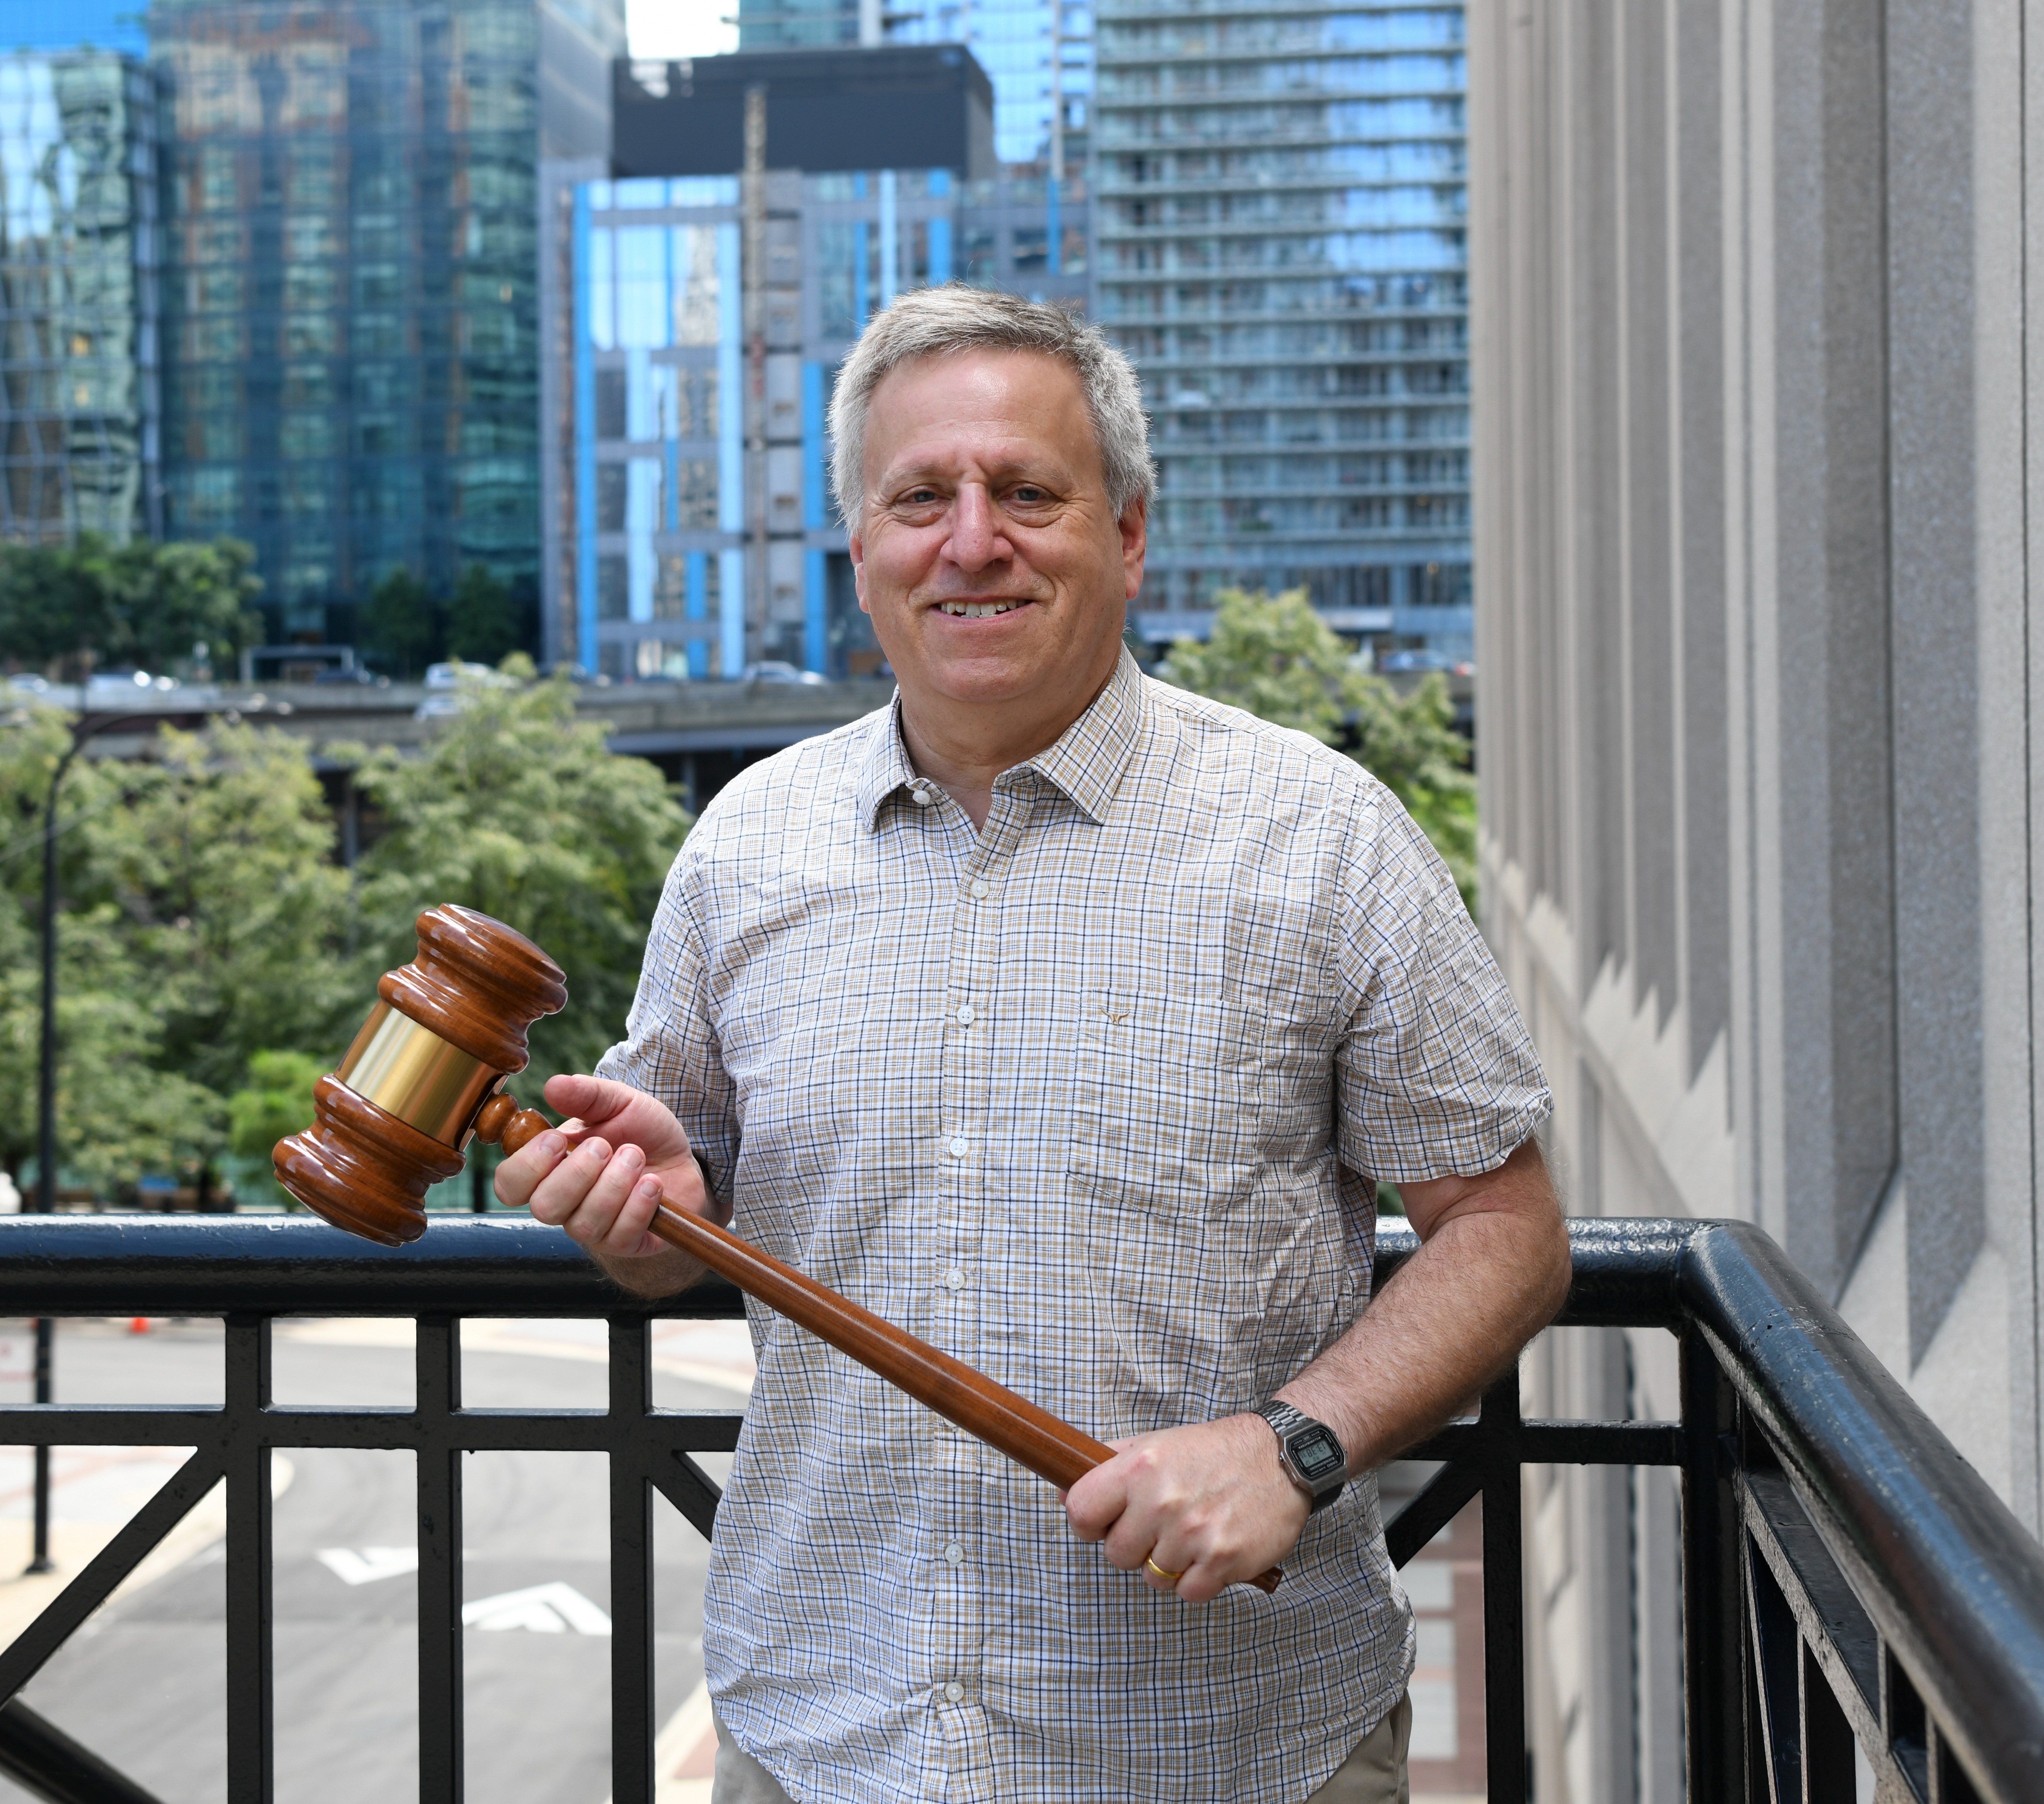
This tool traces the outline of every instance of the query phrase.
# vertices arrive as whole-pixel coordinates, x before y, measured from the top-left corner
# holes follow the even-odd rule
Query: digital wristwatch
[[[1309,1516],[1331,1504],[1343,1491],[1349,1474],[1346,1452],[1332,1429],[1283,1402],[1273,1399],[1254,1412],[1267,1421],[1278,1438],[1280,1464],[1290,1481],[1309,1498]]]

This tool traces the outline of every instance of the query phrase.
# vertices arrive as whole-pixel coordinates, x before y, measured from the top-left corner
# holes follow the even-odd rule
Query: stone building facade
[[[2033,1529],[2044,1513],[2037,1326],[2044,746],[2031,713],[2044,678],[2044,490],[2027,404],[2044,394],[2044,336],[2025,331],[2044,235],[2039,104],[2042,21],[2012,0],[1473,0],[1469,15],[1473,452],[1485,924],[1546,1057],[1558,1100],[1552,1144],[1574,1214],[1742,1216],[1773,1233]],[[1529,1613],[1543,1644],[1533,1705],[1540,1798],[1662,1803],[1680,1794],[1673,1484],[1665,1473],[1532,1475]],[[1673,1415],[1673,1350],[1666,1335],[1553,1334],[1531,1356],[1531,1408]]]

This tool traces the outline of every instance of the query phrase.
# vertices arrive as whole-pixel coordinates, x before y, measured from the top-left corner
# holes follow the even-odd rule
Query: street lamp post
[[[259,697],[256,709],[140,710],[81,717],[72,729],[71,744],[60,759],[52,779],[44,810],[44,869],[41,905],[41,1014],[39,1068],[38,1179],[33,1213],[55,1214],[56,1198],[56,1088],[57,1053],[56,1022],[57,807],[63,780],[88,739],[111,726],[160,723],[198,713],[227,712],[232,719],[244,712],[261,710]],[[33,1448],[33,1541],[27,1574],[47,1573],[53,1569],[48,1551],[51,1507],[51,1448],[46,1444]],[[34,1400],[39,1405],[53,1402],[53,1319],[39,1317],[35,1321]]]
[[[71,744],[58,763],[46,797],[44,825],[44,869],[41,906],[41,1014],[39,1068],[38,1175],[36,1213],[54,1214],[56,1207],[56,1143],[55,1098],[57,1044],[56,1017],[56,968],[57,806],[63,780],[88,738],[110,725],[131,717],[125,715],[106,715],[95,721],[83,716],[73,730]],[[33,1541],[28,1575],[50,1572],[51,1448],[40,1444],[33,1450]],[[34,1402],[46,1405],[53,1400],[53,1319],[39,1317],[35,1321]]]

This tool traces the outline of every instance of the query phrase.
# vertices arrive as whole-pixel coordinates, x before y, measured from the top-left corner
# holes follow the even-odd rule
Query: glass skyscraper
[[[1466,656],[1470,635],[1462,13],[1459,6],[1285,4],[1285,0],[1105,0],[1099,12],[1093,143],[1096,310],[1142,371],[1162,483],[1137,629],[1163,639],[1231,584],[1275,590],[1303,584],[1339,626]]]
[[[154,0],[148,21],[166,110],[165,420],[168,533],[177,537],[232,533],[255,544],[274,634],[352,640],[353,604],[396,567],[444,590],[472,564],[527,591],[536,587],[540,551],[537,171],[540,157],[606,155],[609,63],[625,44],[622,0],[348,0],[301,9],[221,0]]]
[[[62,544],[90,530],[118,542],[159,529],[156,187],[155,90],[145,67],[114,49],[25,49],[0,56],[0,540]]]

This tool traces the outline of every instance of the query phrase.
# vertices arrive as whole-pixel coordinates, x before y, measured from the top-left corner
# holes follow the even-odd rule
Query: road
[[[469,1795],[498,1804],[603,1804],[609,1794],[607,1525],[604,1462],[595,1455],[471,1455],[465,1482],[466,1596],[481,1614],[466,1637]],[[275,1513],[276,1758],[279,1804],[350,1804],[417,1797],[413,1460],[406,1454],[294,1449]],[[29,1703],[171,1804],[215,1804],[225,1780],[223,1546],[198,1524],[180,1563],[111,1601],[23,1694]],[[663,1501],[655,1499],[656,1705],[663,1723],[662,1804],[707,1799],[707,1714],[700,1690],[704,1542]],[[63,1324],[56,1368],[60,1402],[217,1403],[221,1376],[219,1325],[194,1321],[133,1336],[116,1323]],[[471,1406],[601,1406],[605,1383],[597,1324],[471,1325],[464,1357],[464,1394]],[[413,1391],[409,1323],[279,1324],[275,1347],[275,1394],[286,1403],[406,1405]],[[74,1567],[178,1462],[176,1453],[106,1449],[67,1452],[60,1462],[59,1556]],[[656,1397],[663,1406],[729,1409],[742,1396],[748,1364],[736,1324],[671,1325],[656,1335]],[[0,1457],[0,1513],[17,1538],[25,1534],[26,1456],[12,1451]],[[0,1779],[0,1804],[29,1796]],[[703,1461],[720,1482],[728,1461]]]

